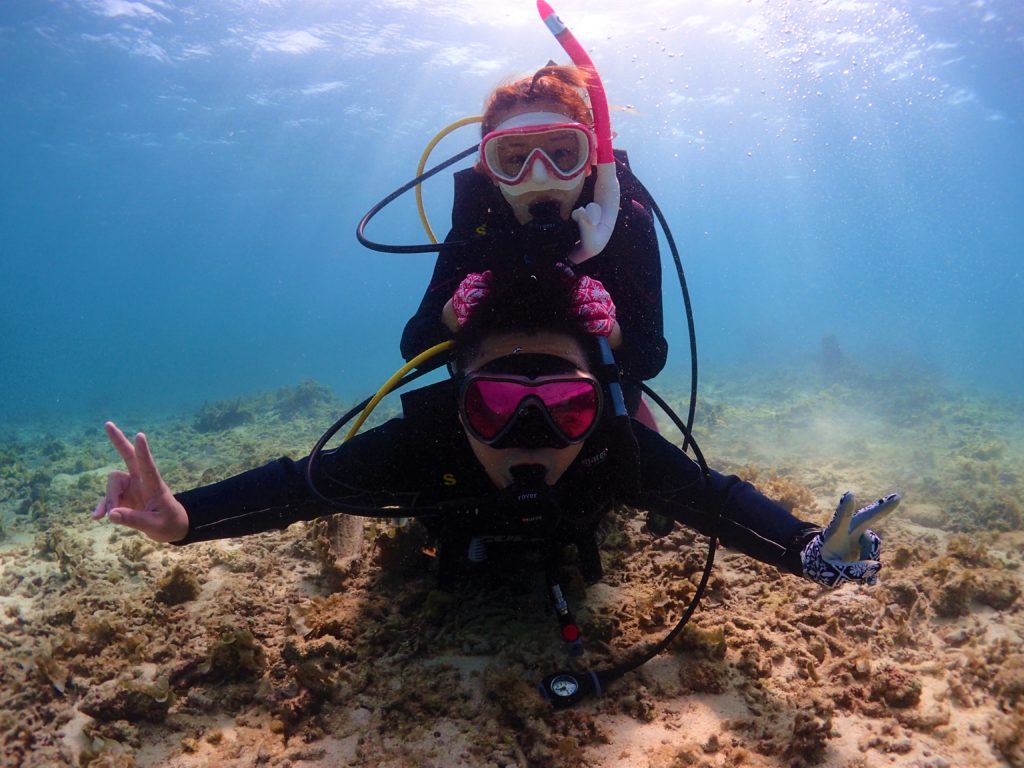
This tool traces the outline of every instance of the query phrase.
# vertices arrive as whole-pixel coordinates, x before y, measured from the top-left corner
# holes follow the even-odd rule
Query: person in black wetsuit
[[[578,148],[571,143],[576,135],[584,144],[583,131],[534,131],[557,123],[593,128],[591,113],[582,93],[587,80],[581,71],[571,67],[547,66],[534,75],[497,88],[488,100],[482,121],[482,151],[476,167],[456,173],[451,228],[418,309],[406,325],[401,340],[401,352],[406,361],[435,344],[451,338],[452,330],[442,319],[443,310],[462,281],[472,275],[500,269],[510,260],[529,258],[567,261],[578,245],[580,230],[576,223],[586,206],[594,202],[595,177],[585,144]],[[644,205],[624,152],[616,150],[616,171],[620,187],[619,213],[609,241],[600,253],[572,266],[576,273],[601,281],[616,305],[623,339],[616,352],[630,413],[636,413],[641,397],[635,383],[655,377],[665,365],[668,347],[664,337],[660,256],[652,213]]]
[[[708,534],[714,528],[722,543],[783,570],[833,586],[844,581],[872,581],[879,568],[879,539],[866,526],[892,512],[900,499],[890,495],[853,515],[852,496],[846,493],[828,530],[799,519],[737,477],[702,471],[686,454],[655,432],[612,412],[613,388],[599,382],[591,342],[572,310],[571,288],[553,276],[540,277],[531,290],[514,283],[498,283],[457,334],[452,379],[414,391],[403,397],[404,415],[357,436],[321,456],[313,477],[322,493],[372,514],[417,516],[447,550],[461,557],[475,538],[580,545],[583,553],[600,519],[617,503],[655,511]],[[105,429],[129,471],[110,473],[106,494],[92,514],[138,530],[158,541],[180,544],[266,532],[333,513],[306,485],[307,458],[299,461],[283,458],[215,484],[173,495],[161,478],[142,432],[131,442],[110,422]],[[599,558],[589,576],[600,576]]]

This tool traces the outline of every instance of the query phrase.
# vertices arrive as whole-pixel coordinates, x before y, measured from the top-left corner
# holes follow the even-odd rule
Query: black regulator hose
[[[692,305],[684,270],[676,243],[665,216],[647,188],[635,175],[633,178],[648,204],[656,215],[672,254],[685,309],[691,355],[691,381],[689,405],[685,429],[679,425],[674,412],[661,403],[662,408],[671,415],[685,436],[682,448],[685,453],[688,446],[693,445],[692,436],[697,396],[698,368],[695,328]]]
[[[315,477],[325,446],[343,427],[365,409],[374,397],[370,396],[354,406],[334,422],[321,436],[315,444],[307,460],[305,478],[308,489],[318,500],[332,509],[349,515],[377,518],[388,518],[398,516],[394,509],[382,509],[378,507],[356,505],[342,502],[326,495],[317,486]],[[396,390],[441,366],[443,359],[410,372],[400,379],[395,386]],[[432,513],[430,509],[416,510],[416,515],[424,515]]]
[[[400,196],[434,175],[478,151],[480,143],[476,143],[471,146],[428,170],[400,187],[375,205],[366,213],[357,226],[356,235],[359,242],[369,249],[381,252],[394,253],[415,253],[436,252],[454,243],[430,243],[414,245],[395,245],[378,243],[368,239],[365,235],[365,229],[371,219],[384,208]]]
[[[721,511],[716,511],[710,522],[709,544],[701,579],[686,609],[675,625],[664,638],[647,649],[626,660],[605,669],[578,672],[562,670],[544,678],[538,686],[542,695],[557,709],[573,706],[589,696],[602,694],[609,684],[646,663],[669,647],[690,620],[704,594],[711,575],[717,548],[717,529]],[[699,447],[679,417],[669,405],[646,384],[641,383],[641,390],[657,403],[684,435],[684,439],[692,449],[704,477],[710,477],[710,470]]]

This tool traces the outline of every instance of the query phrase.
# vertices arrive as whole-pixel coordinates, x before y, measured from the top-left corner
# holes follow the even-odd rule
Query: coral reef
[[[917,677],[892,665],[884,665],[870,672],[870,681],[869,690],[871,699],[884,701],[889,707],[898,708],[904,708],[911,707],[919,703],[922,690],[922,683]]]
[[[258,643],[250,630],[226,627],[219,631],[215,640],[211,643],[206,661],[197,668],[202,675],[215,680],[235,680],[257,675],[265,665],[265,655],[263,649]]]

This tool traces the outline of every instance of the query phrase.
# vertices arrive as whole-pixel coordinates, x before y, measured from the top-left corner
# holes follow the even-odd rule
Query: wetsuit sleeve
[[[487,219],[489,200],[494,194],[489,181],[483,179],[471,168],[455,174],[451,228],[438,255],[430,281],[417,310],[406,324],[401,338],[400,349],[402,356],[407,361],[426,349],[451,338],[452,334],[441,320],[442,309],[468,273],[482,271],[484,258],[483,241],[476,229]]]
[[[283,458],[219,482],[175,495],[189,514],[189,533],[175,544],[181,544],[235,537],[282,529],[296,522],[315,519],[339,511],[326,505],[311,493],[305,479],[308,457],[299,461]],[[417,481],[415,466],[407,461],[408,431],[402,419],[394,419],[381,426],[357,436],[333,451],[324,453],[318,468],[317,485],[332,497],[353,505],[367,508],[368,513],[394,503],[415,504]]]
[[[430,281],[416,312],[406,323],[400,342],[400,352],[407,362],[421,352],[452,337],[451,333],[441,320],[442,309],[468,271],[465,264],[465,248],[446,245],[438,254]],[[462,234],[453,229],[446,238],[445,243],[466,239]]]
[[[707,535],[717,535],[722,544],[796,575],[803,575],[800,554],[804,546],[822,528],[796,518],[780,505],[760,493],[750,484],[733,475],[724,475],[714,471],[706,478],[696,463],[679,449],[651,430],[633,423],[640,450],[641,482],[641,507],[670,515],[674,519]]]

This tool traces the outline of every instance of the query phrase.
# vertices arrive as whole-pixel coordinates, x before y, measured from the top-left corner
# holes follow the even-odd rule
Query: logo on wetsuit
[[[593,456],[585,457],[580,459],[580,465],[585,468],[589,468],[602,463],[608,459],[608,448],[605,448]]]

